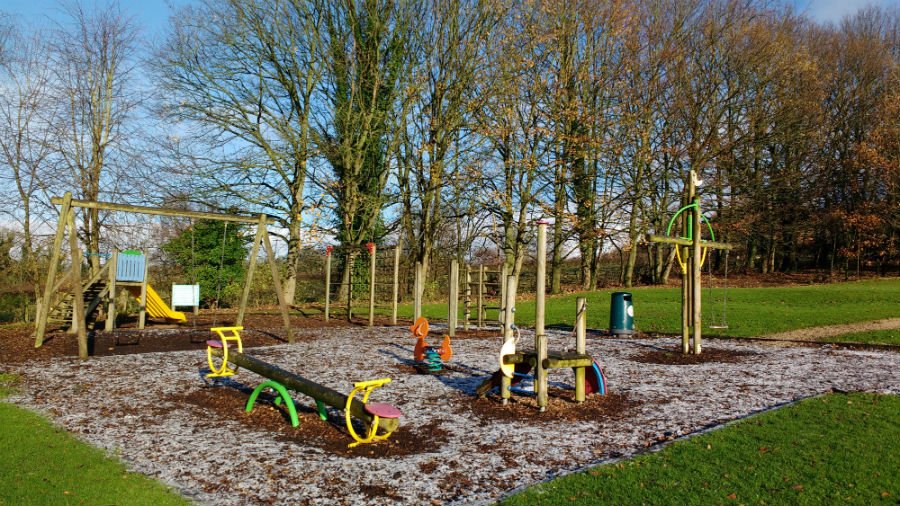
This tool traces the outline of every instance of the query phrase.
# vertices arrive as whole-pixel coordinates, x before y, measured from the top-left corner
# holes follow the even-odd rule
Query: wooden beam
[[[543,366],[547,369],[551,369],[576,368],[576,382],[578,382],[578,371],[581,370],[582,374],[581,382],[583,387],[584,380],[583,376],[585,367],[589,367],[593,365],[593,359],[591,356],[582,354],[570,354],[566,355],[556,356],[552,355],[543,361]],[[576,385],[576,393],[577,391],[577,383]]]
[[[576,300],[576,319],[575,323],[576,337],[576,353],[580,355],[584,355],[586,351],[586,298],[579,296]],[[575,367],[575,401],[580,403],[585,401],[585,371],[584,367]]]
[[[347,395],[288,371],[248,355],[235,351],[229,350],[229,362],[254,372],[264,377],[272,379],[291,389],[343,411],[347,402]],[[367,425],[373,421],[373,417],[365,411],[364,403],[354,397],[349,411],[353,417],[363,420]],[[390,433],[399,427],[399,419],[380,418],[379,427]],[[221,358],[223,350],[219,348],[212,348],[212,354]]]
[[[368,326],[370,327],[374,326],[375,297],[376,295],[376,280],[377,258],[377,245],[374,243],[368,243],[367,247],[369,255],[369,279],[368,314]]]
[[[459,288],[459,264],[457,259],[452,259],[450,268],[448,311],[448,335],[455,338],[458,316]]]
[[[649,242],[669,244],[692,247],[693,243],[692,240],[685,239],[678,237],[661,236],[652,234],[647,234],[646,239]],[[714,241],[701,240],[701,248],[706,248],[722,250],[730,250],[735,247],[731,244]]]
[[[536,399],[540,411],[545,411],[549,401],[547,368],[542,364],[547,357],[548,341],[545,331],[545,303],[546,281],[546,232],[547,224],[543,222],[538,222],[537,247],[536,289],[535,302],[535,332],[534,347],[536,354],[535,383]]]
[[[259,221],[255,216],[245,216],[229,214],[205,212],[156,207],[141,206],[104,202],[72,199],[70,205],[74,207],[143,214],[213,220],[237,222],[253,224]],[[56,205],[62,205],[66,198],[52,197],[51,202]],[[266,218],[266,224],[275,223],[274,219]]]
[[[325,297],[324,320],[328,321],[330,317],[330,302],[331,280],[331,270],[332,250],[330,245],[326,248],[325,271]]]
[[[54,241],[51,252],[51,257],[46,280],[45,288],[37,317],[37,324],[35,334],[35,348],[42,346],[46,331],[52,297],[55,290],[56,277],[59,264],[63,238],[66,226],[68,214],[71,208],[72,196],[71,192],[66,192],[62,201]]]
[[[422,304],[424,280],[422,279],[423,273],[423,268],[422,263],[417,261],[414,268],[414,315],[413,319],[416,320],[422,316]]]
[[[255,271],[259,250],[262,243],[262,236],[265,230],[265,225],[261,224],[257,228],[249,259],[249,263],[240,301],[238,314],[235,322],[235,326],[243,326],[243,321],[249,300],[249,296],[253,278]]]
[[[701,352],[702,326],[701,317],[701,299],[702,295],[701,288],[701,270],[702,250],[700,236],[701,217],[700,198],[695,196],[692,217],[693,226],[695,231],[693,235],[691,274],[692,279],[691,284],[692,292],[691,296],[692,306],[693,346],[693,353],[698,356]]]
[[[289,343],[294,344],[294,338],[291,326],[289,312],[284,294],[278,267],[275,261],[275,253],[270,240],[268,233],[263,233],[262,238],[270,268],[274,290],[276,294],[284,324],[287,339]],[[259,220],[259,227],[265,228],[266,220],[266,216],[260,213]]]
[[[399,241],[398,242],[394,249],[393,274],[392,297],[392,308],[391,325],[397,325],[399,293],[399,271],[401,251]]]
[[[67,221],[69,232],[69,243],[71,254],[73,289],[73,320],[78,323],[76,327],[79,357],[83,359],[88,358],[88,351],[86,325],[83,288],[81,280],[81,261],[82,255],[81,251],[78,247],[78,243],[74,215],[74,209],[70,208],[68,212]]]

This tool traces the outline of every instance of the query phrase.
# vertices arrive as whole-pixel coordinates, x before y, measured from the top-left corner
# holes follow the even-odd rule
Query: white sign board
[[[172,307],[181,307],[188,306],[190,307],[199,306],[200,294],[200,285],[180,285],[172,284]]]

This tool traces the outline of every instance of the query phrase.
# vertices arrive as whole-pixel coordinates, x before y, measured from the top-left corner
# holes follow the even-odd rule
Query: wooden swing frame
[[[273,287],[276,293],[288,342],[294,342],[287,305],[283,294],[281,281],[267,227],[273,221],[262,213],[255,217],[230,214],[192,211],[158,207],[137,206],[106,202],[77,200],[72,198],[71,192],[66,192],[64,197],[51,197],[52,204],[60,206],[60,210],[45,287],[36,318],[35,347],[39,348],[44,343],[52,297],[58,282],[56,278],[62,251],[63,235],[68,228],[68,240],[72,263],[70,275],[73,285],[74,298],[73,319],[75,324],[80,358],[88,358],[84,289],[81,278],[81,252],[78,247],[75,223],[75,208],[85,208],[130,213],[224,221],[258,225],[252,248],[235,326],[242,327],[260,247],[265,249],[273,280]]]

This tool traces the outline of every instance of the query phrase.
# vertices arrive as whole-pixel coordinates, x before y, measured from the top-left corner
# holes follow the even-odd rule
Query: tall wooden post
[[[477,291],[477,303],[476,307],[477,315],[477,323],[480,330],[484,325],[485,314],[484,303],[484,295],[485,273],[485,267],[482,263],[479,267]]]
[[[414,320],[416,320],[422,316],[422,306],[423,288],[424,280],[422,279],[423,273],[423,268],[422,263],[417,261],[415,264],[414,281]]]
[[[693,320],[693,303],[692,274],[693,270],[692,261],[692,257],[690,247],[686,245],[674,246],[682,249],[682,258],[685,265],[682,268],[682,353],[686,354],[690,353],[690,348],[691,328]],[[693,216],[685,214],[682,218],[682,229],[686,237],[693,237]],[[696,178],[692,169],[688,179],[688,196],[687,201],[692,202],[696,193],[696,188],[695,184]],[[699,228],[696,233],[699,237]]]
[[[108,260],[109,264],[108,275],[108,301],[107,316],[105,324],[105,331],[110,332],[115,328],[116,312],[116,300],[117,286],[116,284],[117,278],[118,251],[114,250]]]
[[[148,272],[149,262],[146,255],[144,257],[144,270],[141,285],[140,307],[138,323],[138,329],[142,331],[145,327],[146,321],[146,308],[147,300]]]
[[[399,244],[397,244],[394,249],[393,275],[392,298],[392,309],[391,324],[396,326],[397,322],[399,293],[399,271],[401,250]]]
[[[536,399],[539,409],[544,412],[548,403],[548,372],[544,367],[544,361],[547,357],[548,344],[545,332],[545,303],[546,281],[546,235],[547,223],[539,220],[538,224],[537,247],[536,289],[535,300],[535,341],[534,345],[536,357],[535,377],[534,381],[537,398]]]
[[[251,248],[247,273],[242,292],[237,318],[235,324],[237,326],[242,326],[247,305],[249,301],[249,296],[260,247],[262,243],[262,236],[266,233],[265,222],[261,221],[258,225],[253,244]]]
[[[59,264],[63,238],[67,223],[68,215],[71,208],[72,196],[71,192],[65,192],[60,210],[55,237],[51,253],[51,258],[48,270],[44,292],[38,309],[37,324],[35,334],[35,348],[40,347],[43,343],[48,321],[51,302]]]
[[[467,263],[464,270],[464,309],[463,330],[468,332],[469,328],[471,315],[471,278],[470,267]]]
[[[575,324],[576,334],[576,353],[583,356],[586,352],[586,298],[580,297],[576,299],[576,320]],[[585,401],[585,367],[575,367],[575,401],[580,403]]]
[[[505,278],[505,282],[501,282],[505,287],[505,298],[503,304],[503,333],[504,343],[509,340],[515,338],[514,333],[514,318],[515,306],[516,280],[515,276],[510,275]],[[506,404],[511,394],[510,389],[511,383],[511,379],[501,374],[501,395],[502,403]]]
[[[452,259],[451,264],[449,284],[448,325],[448,333],[450,337],[455,337],[455,333],[458,322],[459,283],[459,265],[457,259]]]
[[[326,246],[325,271],[325,295],[324,320],[328,322],[330,315],[330,305],[331,283],[331,263],[333,246]]]
[[[377,247],[375,243],[370,242],[366,245],[369,255],[369,289],[368,312],[368,326],[370,327],[374,326],[375,295],[376,291],[376,279],[377,257]]]
[[[500,276],[498,280],[499,290],[500,288],[500,305],[501,307],[499,316],[501,320],[501,325],[505,325],[503,319],[505,316],[505,305],[507,297],[507,286],[508,270],[505,262],[500,269]]]
[[[347,288],[347,305],[346,318],[348,322],[352,322],[352,305],[354,285],[354,278],[353,273],[355,265],[355,256],[353,251],[348,251],[346,256],[349,267],[349,274]]]
[[[84,295],[81,277],[81,266],[82,252],[78,247],[74,216],[75,214],[74,209],[70,207],[68,211],[67,221],[69,232],[69,243],[71,254],[72,271],[71,280],[73,285],[74,305],[73,311],[74,319],[78,322],[77,329],[77,337],[79,357],[83,359],[88,358],[88,350],[86,326],[86,319],[84,301]]]
[[[699,197],[695,197],[693,201],[694,205],[692,216],[694,232],[692,236],[693,242],[692,249],[691,282],[692,294],[691,298],[692,304],[693,348],[693,353],[698,356],[701,352],[702,331],[701,316],[701,268],[702,258],[700,234],[700,219],[701,213]]]
[[[278,267],[275,260],[275,252],[273,248],[266,228],[267,224],[266,216],[260,213],[258,226],[264,231],[261,235],[271,273],[273,288],[276,294],[280,309],[287,338],[289,343],[293,344],[294,340],[287,303],[285,297]]]

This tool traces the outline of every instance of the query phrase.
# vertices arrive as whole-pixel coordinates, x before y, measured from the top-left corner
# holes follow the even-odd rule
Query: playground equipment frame
[[[275,263],[274,252],[266,226],[272,221],[263,213],[256,217],[155,207],[138,206],[105,202],[77,200],[72,198],[71,192],[66,192],[63,197],[53,197],[50,202],[60,206],[60,210],[44,292],[41,299],[36,320],[35,341],[35,348],[42,346],[46,332],[52,296],[58,286],[56,278],[62,249],[63,234],[68,230],[70,254],[73,260],[69,275],[74,284],[74,300],[73,323],[77,334],[79,358],[87,358],[88,352],[84,295],[80,269],[81,250],[78,248],[74,208],[84,208],[131,213],[236,222],[258,225],[255,239],[252,247],[247,274],[242,293],[237,320],[234,326],[242,326],[260,245],[265,249],[288,340],[293,343],[293,335],[290,324],[288,309],[284,296],[279,271]]]

